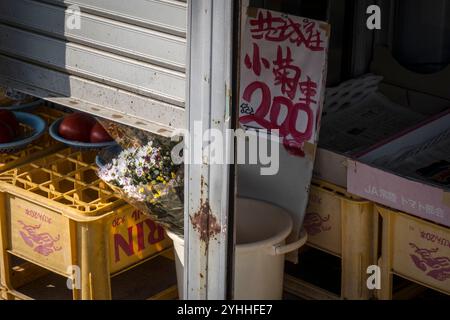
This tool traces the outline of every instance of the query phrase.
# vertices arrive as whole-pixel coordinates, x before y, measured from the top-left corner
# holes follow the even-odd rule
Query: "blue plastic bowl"
[[[8,106],[4,106],[0,107],[0,110],[19,111],[28,110],[28,111],[43,104],[43,100],[39,99],[28,103],[21,104]]]
[[[46,127],[46,123],[43,119],[36,115],[31,114],[22,112],[13,112],[17,119],[19,123],[25,124],[33,129],[32,134],[25,138],[16,140],[8,143],[0,144],[0,153],[11,153],[19,150],[25,147],[39,138],[40,138],[45,131]]]
[[[117,146],[117,143],[114,141],[98,143],[93,143],[74,141],[66,139],[60,136],[58,131],[60,124],[64,118],[65,117],[62,117],[53,122],[49,129],[49,133],[52,138],[64,144],[74,148],[81,149],[91,149],[96,150],[105,148],[113,146]]]
[[[117,145],[109,147],[103,150],[98,154],[97,155],[95,159],[96,164],[100,169],[102,168],[110,162],[114,158],[118,156],[122,151],[122,147],[117,144]]]

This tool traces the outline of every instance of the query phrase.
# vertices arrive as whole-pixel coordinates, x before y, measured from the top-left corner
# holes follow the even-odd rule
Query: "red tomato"
[[[2,120],[0,118],[0,143],[7,143],[12,142],[15,136],[13,129],[6,123]]]
[[[90,142],[94,143],[98,143],[111,141],[113,140],[106,130],[104,128],[100,123],[96,123],[92,129],[91,131],[90,138]]]
[[[65,117],[61,123],[59,127],[59,133],[63,138],[74,141],[85,142],[90,142],[90,134],[92,129],[96,123],[96,121],[93,117],[83,113],[75,113]]]
[[[18,121],[14,113],[8,110],[0,110],[0,120],[9,125],[9,126],[13,131],[14,137],[15,137],[19,136],[20,132],[20,126]]]

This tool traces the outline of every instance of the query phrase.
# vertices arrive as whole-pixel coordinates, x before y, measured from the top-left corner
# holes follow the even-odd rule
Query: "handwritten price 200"
[[[281,137],[283,137],[283,143],[290,152],[300,156],[304,156],[302,148],[303,143],[311,138],[313,133],[314,115],[310,107],[304,103],[295,103],[287,97],[281,96],[277,96],[272,99],[270,88],[264,82],[255,81],[248,86],[245,90],[242,97],[244,101],[251,105],[252,98],[256,91],[261,91],[262,97],[260,105],[255,108],[257,111],[253,114],[244,115],[239,118],[243,125],[255,122],[262,127],[269,130],[278,129]],[[298,118],[303,114],[306,118],[306,125],[304,131],[297,130],[297,124]],[[278,123],[283,105],[289,110],[287,115],[280,125]],[[269,114],[269,120],[265,119]]]

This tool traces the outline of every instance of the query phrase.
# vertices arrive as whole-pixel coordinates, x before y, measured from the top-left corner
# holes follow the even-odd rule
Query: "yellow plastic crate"
[[[45,132],[42,137],[25,148],[13,153],[0,153],[0,172],[3,172],[14,167],[50,153],[63,148],[62,144],[51,138],[48,132]],[[46,121],[49,126],[52,123],[57,119],[65,115],[66,113],[43,105],[35,108],[31,113],[36,114]]]
[[[374,294],[367,288],[366,281],[368,276],[366,272],[368,266],[376,264],[375,243],[377,225],[373,208],[373,203],[347,193],[345,189],[323,181],[312,181],[309,202],[304,221],[304,227],[308,233],[308,245],[341,258],[342,273],[341,278],[341,298],[348,299],[370,299]]]
[[[382,218],[382,230],[381,235],[382,243],[379,264],[381,268],[381,288],[378,292],[378,298],[383,300],[392,299],[393,276],[394,274],[416,283],[448,295],[450,295],[450,228],[438,225],[407,214],[399,211],[376,205],[375,208]]]
[[[176,274],[173,260],[162,254],[142,264],[138,267],[116,276],[112,280],[112,295],[114,299],[121,300],[173,300],[178,298],[178,292],[176,282]],[[73,297],[71,291],[67,287],[67,280],[64,278],[52,273],[42,273],[32,280],[22,284],[18,290],[3,290],[3,298],[0,294],[0,299],[9,300],[71,300]],[[164,252],[171,253],[173,249],[169,249]],[[36,266],[33,267],[36,271]]]
[[[10,290],[14,290],[9,273],[9,258],[11,254],[32,262],[46,269],[64,276],[71,276],[70,266],[78,266],[81,271],[81,294],[83,299],[107,299],[111,297],[110,286],[110,276],[126,270],[171,246],[172,242],[166,237],[164,230],[147,217],[122,200],[96,175],[95,152],[78,151],[67,148],[0,174],[0,202],[1,240],[0,245],[2,264],[0,277],[3,286]],[[79,298],[75,289],[73,298]]]
[[[177,300],[178,298],[178,289],[176,285],[174,285],[161,292],[158,293],[146,299],[147,300],[155,300],[159,301],[166,300]],[[24,295],[16,291],[12,292],[5,290],[2,292],[0,289],[0,300],[7,300],[12,301],[10,300],[23,301],[27,301],[36,300],[26,295]]]
[[[34,159],[56,151],[62,149],[64,146],[51,138],[47,131],[39,139],[25,148],[13,153],[0,153],[0,172],[3,172],[17,166],[31,161]],[[38,115],[49,125],[62,116],[66,115],[66,113],[62,111],[46,106],[44,104],[33,109],[31,113]]]

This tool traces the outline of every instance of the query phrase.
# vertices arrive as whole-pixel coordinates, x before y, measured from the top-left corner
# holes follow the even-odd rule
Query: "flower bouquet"
[[[111,136],[121,145],[122,149],[116,150],[107,149],[99,153],[100,162],[99,177],[105,181],[110,187],[118,193],[128,202],[143,212],[151,216],[153,220],[173,232],[182,236],[184,228],[184,199],[183,166],[174,164],[171,157],[172,143],[163,138],[129,127],[105,120],[99,120]]]

